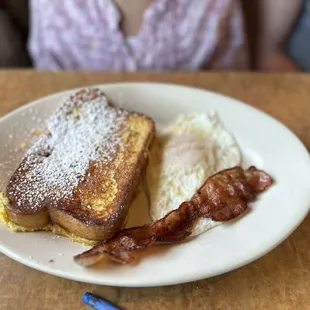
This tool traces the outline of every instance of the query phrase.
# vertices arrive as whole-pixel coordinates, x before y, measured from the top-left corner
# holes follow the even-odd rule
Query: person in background
[[[195,71],[201,69],[218,70],[222,69],[235,70],[248,68],[248,62],[241,6],[238,0],[91,0],[71,0],[61,1],[39,0],[31,0],[32,29],[30,37],[29,48],[36,67],[40,69],[62,69],[122,71],[154,70],[158,71],[169,70]]]
[[[307,6],[310,2],[309,0],[258,0],[260,20],[258,31],[257,60],[257,68],[264,71],[294,71],[299,70],[296,60],[294,61],[291,52],[293,50],[299,49],[299,45],[292,46],[293,43],[291,38],[297,34],[294,27],[299,16],[303,4]],[[289,44],[293,49],[288,51],[287,47]],[[310,22],[310,14],[308,18]],[[308,29],[309,35],[310,33],[310,29]],[[310,56],[310,49],[309,51],[309,58]]]
[[[52,1],[46,0],[30,0],[30,28],[28,48],[35,67],[39,69],[55,70],[60,69],[127,71],[150,70],[176,70],[191,71],[203,69],[212,70],[247,70],[251,68],[267,71],[289,71],[303,69],[305,60],[300,61],[301,56],[306,57],[308,44],[304,44],[302,56],[298,46],[307,31],[302,30],[310,19],[310,11],[302,17],[300,12],[307,12],[305,8],[310,0],[241,0],[91,0],[87,1],[81,0]],[[21,0],[0,0],[9,4],[14,3],[16,8]],[[254,56],[250,67],[249,56],[249,49]],[[245,32],[245,24],[249,30]]]
[[[241,4],[239,0],[110,0],[103,1],[97,0],[84,1],[80,0],[53,1],[47,0],[31,0],[32,28],[29,45],[30,51],[36,67],[40,69],[65,69],[123,71],[156,70],[181,70],[192,71],[201,69],[216,70],[249,70],[249,59]],[[271,71],[289,71],[299,69],[286,54],[283,48],[283,44],[293,24],[302,4],[302,0],[259,0],[257,14],[261,15],[256,54],[257,69]]]

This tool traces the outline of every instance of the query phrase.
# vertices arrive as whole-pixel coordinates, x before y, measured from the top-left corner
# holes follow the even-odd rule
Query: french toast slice
[[[10,179],[6,189],[6,195],[9,202],[5,207],[9,220],[29,230],[39,230],[51,225],[58,225],[69,233],[84,239],[97,241],[110,238],[123,226],[132,200],[146,167],[149,149],[155,133],[155,126],[152,119],[142,114],[128,111],[110,105],[104,93],[100,89],[92,88],[82,90],[69,97],[61,107],[46,123],[46,131],[30,148],[19,166]]]

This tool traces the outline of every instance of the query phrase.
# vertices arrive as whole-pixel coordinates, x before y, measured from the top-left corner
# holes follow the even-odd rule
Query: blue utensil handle
[[[86,304],[97,310],[120,310],[120,309],[109,302],[91,293],[87,292],[82,296],[82,301]]]

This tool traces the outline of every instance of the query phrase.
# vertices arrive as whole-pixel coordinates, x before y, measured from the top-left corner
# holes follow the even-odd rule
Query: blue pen
[[[113,305],[107,301],[99,297],[92,294],[93,293],[86,292],[82,297],[82,301],[86,304],[97,310],[121,310],[121,309]]]

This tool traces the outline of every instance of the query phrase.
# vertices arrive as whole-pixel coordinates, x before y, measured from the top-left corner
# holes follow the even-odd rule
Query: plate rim
[[[165,286],[191,282],[208,278],[227,273],[247,265],[257,260],[270,252],[289,237],[298,227],[303,221],[309,212],[310,208],[310,199],[308,209],[305,208],[293,226],[276,242],[271,246],[262,251],[258,254],[242,260],[242,262],[231,263],[229,268],[218,268],[217,272],[211,273],[206,277],[202,275],[194,277],[188,276],[177,279],[162,281],[155,280],[155,281],[150,280],[139,285],[136,283],[122,279],[121,283],[112,280],[108,280],[99,277],[98,281],[84,279],[79,276],[74,276],[74,273],[65,272],[61,270],[52,268],[47,264],[41,264],[26,258],[22,258],[18,255],[4,247],[0,240],[0,250],[3,254],[20,263],[32,268],[48,274],[76,281],[100,285],[106,285],[122,287],[144,287]],[[275,125],[279,126],[292,136],[299,143],[303,150],[309,157],[309,168],[310,166],[310,160],[309,151],[299,137],[289,128],[273,116],[236,98],[210,90],[198,87],[180,84],[156,82],[123,82],[107,83],[90,85],[63,90],[35,99],[17,108],[12,110],[0,117],[0,124],[8,118],[20,113],[45,100],[53,99],[53,97],[64,96],[69,93],[85,88],[89,88],[96,87],[100,88],[134,87],[148,86],[155,87],[157,86],[170,88],[180,88],[208,93],[216,97],[231,101],[232,104],[239,104],[273,121]]]

